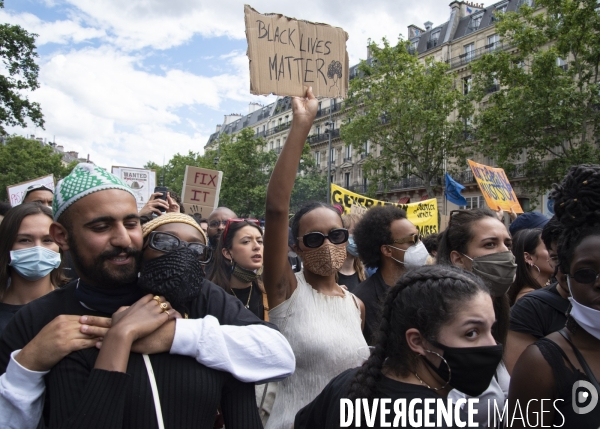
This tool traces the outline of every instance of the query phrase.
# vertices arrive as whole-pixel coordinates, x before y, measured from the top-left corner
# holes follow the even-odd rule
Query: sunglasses
[[[256,225],[256,226],[260,227],[260,224],[259,220],[255,219],[247,218],[235,218],[227,220],[223,234],[223,243],[225,243],[227,235],[230,225],[234,223],[245,222],[251,223]]]
[[[213,228],[217,228],[221,225],[225,226],[226,225],[228,221],[226,220],[221,221],[215,220],[208,223],[208,224],[209,227]]]
[[[418,233],[414,234],[411,234],[410,236],[400,239],[394,240],[393,243],[397,244],[401,244],[410,243],[414,245],[419,243],[421,240],[421,235]]]
[[[308,248],[317,248],[321,246],[326,238],[333,244],[338,245],[347,242],[349,237],[349,233],[347,229],[343,228],[337,228],[339,229],[334,229],[329,232],[328,235],[325,235],[320,232],[311,232],[306,234],[302,237],[302,241],[304,245]]]
[[[593,284],[597,281],[600,276],[600,274],[593,269],[589,268],[584,268],[574,272],[571,276],[577,283],[584,284]]]
[[[212,250],[204,244],[195,242],[189,243],[180,239],[176,236],[170,233],[164,232],[154,231],[149,234],[149,247],[155,250],[166,253],[172,252],[184,247],[186,247],[195,253],[201,263],[207,263],[211,261],[212,257]]]

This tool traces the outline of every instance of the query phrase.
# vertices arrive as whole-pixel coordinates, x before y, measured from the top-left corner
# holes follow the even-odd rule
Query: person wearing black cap
[[[47,186],[42,184],[35,184],[28,187],[23,196],[22,203],[37,202],[49,207],[52,207],[52,203],[54,194],[54,190]]]
[[[539,212],[527,212],[517,217],[512,223],[509,228],[509,231],[512,237],[519,231],[525,229],[543,228],[549,220],[546,216]]]

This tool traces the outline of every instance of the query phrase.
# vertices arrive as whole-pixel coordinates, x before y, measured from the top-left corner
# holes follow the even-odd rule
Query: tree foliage
[[[449,157],[464,159],[466,118],[471,114],[472,106],[455,86],[456,75],[448,72],[448,65],[429,57],[423,62],[408,51],[408,42],[401,39],[392,47],[387,40],[383,38],[383,47],[373,43],[368,44],[373,60],[360,62],[359,69],[361,77],[351,80],[348,103],[350,107],[349,122],[341,127],[342,139],[364,153],[367,140],[371,148],[363,166],[364,174],[370,182],[369,193],[372,194],[379,183],[386,191],[396,182],[403,178],[416,177],[423,181],[423,185],[431,197],[435,195],[432,182],[436,183],[443,175],[445,159]],[[378,144],[380,153],[374,153]]]
[[[63,166],[61,154],[55,152],[51,146],[45,145],[36,140],[31,140],[18,136],[11,136],[6,139],[5,144],[0,144],[0,200],[7,201],[7,192],[6,187],[15,184],[51,174],[53,174],[56,180],[60,179],[68,175],[73,168],[78,163],[74,162],[65,167]]]
[[[499,51],[484,56],[473,64],[473,93],[476,100],[484,103],[474,121],[480,152],[497,158],[497,163],[509,172],[514,171],[514,164],[523,162],[522,171],[528,179],[522,183],[530,191],[542,192],[564,176],[570,165],[600,161],[600,151],[596,141],[600,123],[599,69],[600,63],[600,20],[596,0],[536,0],[536,10],[523,5],[518,13],[513,12],[502,15],[496,27],[505,45],[513,46],[517,51]],[[492,84],[499,84],[499,90],[487,95]]]
[[[249,127],[234,136],[222,134],[217,143],[218,150],[209,150],[203,155],[190,151],[185,155],[176,154],[163,168],[152,161],[145,164],[144,168],[155,169],[157,176],[157,182],[180,194],[184,178],[186,165],[194,166],[223,171],[223,181],[220,192],[219,205],[228,207],[241,216],[263,218],[265,210],[266,189],[278,155],[273,151],[265,151],[266,143],[264,139],[256,137]],[[291,212],[296,211],[306,200],[324,200],[323,192],[326,186],[326,178],[318,174],[314,160],[310,153],[309,146],[305,146],[291,200]]]
[[[39,103],[32,102],[24,95],[22,91],[32,91],[40,87],[37,80],[39,67],[34,60],[38,57],[34,40],[37,35],[29,33],[19,25],[0,24],[0,56],[5,70],[0,74],[0,132],[4,132],[6,125],[25,127],[27,117],[37,126],[43,128],[44,122]],[[4,2],[0,0],[0,8],[4,8]]]
[[[148,162],[143,167],[147,169],[155,170],[156,174],[156,180],[157,186],[164,186],[181,196],[186,165],[192,166],[213,169],[215,168],[214,161],[211,161],[208,157],[189,150],[187,155],[176,154],[163,167],[153,162]]]

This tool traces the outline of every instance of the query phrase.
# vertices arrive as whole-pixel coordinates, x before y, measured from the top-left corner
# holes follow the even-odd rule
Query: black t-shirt
[[[233,290],[234,294],[240,301],[245,307],[247,303],[248,304],[247,308],[255,314],[259,319],[264,320],[264,312],[263,295],[260,289],[256,283],[251,286],[243,289],[237,289]],[[248,301],[248,298],[251,291],[252,295]]]
[[[510,330],[517,332],[531,335],[538,339],[542,338],[552,333],[564,328],[567,319],[566,314],[569,307],[569,301],[561,296],[557,290],[557,282],[547,287],[533,291],[525,295],[517,301],[511,309],[510,316]]]
[[[345,275],[340,272],[338,272],[338,284],[346,286],[350,292],[354,293],[360,282],[357,271],[351,275]]]
[[[14,316],[16,312],[25,305],[15,305],[0,303],[0,337],[4,329],[9,322]]]
[[[364,302],[366,314],[363,332],[367,344],[372,345],[375,333],[378,331],[382,313],[382,309],[389,287],[384,281],[379,270],[370,277],[357,286],[353,293]]]
[[[320,394],[310,403],[299,411],[295,418],[294,429],[336,429],[340,427],[340,407],[341,399],[346,398],[351,384],[359,368],[352,368],[333,378]],[[443,398],[425,386],[411,384],[398,381],[383,376],[377,384],[377,388],[374,398],[388,398],[392,400],[385,408],[391,412],[385,416],[384,422],[390,425],[382,427],[403,427],[407,428],[420,427],[426,427],[423,420],[419,426],[411,426],[408,416],[409,404],[412,399],[422,399],[420,404],[415,405],[415,410],[420,410],[423,415],[423,401],[428,398],[437,400]],[[361,407],[361,422],[357,425],[355,408],[350,426],[343,426],[354,428],[381,428],[381,408],[378,405],[374,421],[367,423],[366,414]],[[393,424],[396,417],[394,409],[394,402],[399,399],[406,399],[405,409],[406,421],[398,420],[399,425]],[[431,422],[437,423],[437,405],[435,400],[429,408],[434,411],[429,418]],[[429,427],[446,428],[452,428],[456,426],[447,426],[444,421],[442,424]],[[349,408],[345,405],[346,419],[350,419]],[[467,417],[461,412],[461,420],[467,423]],[[448,403],[444,398],[444,406]],[[353,401],[354,407],[357,402]]]

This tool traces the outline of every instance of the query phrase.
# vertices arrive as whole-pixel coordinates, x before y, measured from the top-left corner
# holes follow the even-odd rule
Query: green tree
[[[5,144],[0,144],[0,200],[7,201],[7,192],[6,187],[11,185],[30,180],[35,178],[52,174],[56,180],[60,179],[68,175],[73,168],[78,163],[74,162],[64,167],[62,161],[62,155],[55,153],[51,146],[45,145],[36,140],[31,140],[18,136],[11,136],[6,139]]]
[[[310,152],[310,147],[307,143],[305,145],[299,167],[299,171],[292,192],[290,204],[290,212],[295,213],[305,203],[309,201],[325,201],[323,190],[327,188],[327,177],[320,174],[314,158]]]
[[[505,45],[511,46],[510,51],[502,50],[484,56],[473,64],[473,93],[477,101],[482,102],[480,111],[474,120],[479,151],[489,156],[496,156],[498,164],[510,175],[516,164],[524,161],[523,171],[528,179],[521,183],[528,190],[540,193],[562,178],[570,166],[575,164],[600,162],[600,152],[596,141],[600,124],[599,70],[600,64],[600,19],[596,0],[536,0],[536,10],[523,5],[517,13],[513,12],[502,15],[496,27]],[[490,88],[499,89],[488,95]]]
[[[466,118],[472,113],[472,105],[455,86],[456,75],[448,72],[448,64],[429,58],[422,62],[408,50],[409,43],[400,39],[396,46],[392,46],[383,38],[383,47],[369,42],[372,58],[370,62],[363,61],[359,66],[361,77],[351,80],[348,103],[350,107],[348,123],[341,127],[342,139],[364,153],[367,142],[371,148],[363,167],[366,178],[370,180],[369,193],[373,194],[379,183],[386,192],[391,185],[403,178],[414,177],[420,178],[429,195],[434,196],[434,184],[443,176],[445,159],[451,158],[464,159]]]
[[[39,67],[34,60],[38,57],[34,40],[37,35],[29,33],[20,26],[8,24],[0,24],[0,55],[5,69],[0,75],[0,132],[4,133],[6,125],[26,127],[26,119],[28,118],[37,126],[43,128],[44,122],[43,117],[39,103],[29,101],[27,97],[21,93],[25,91],[32,91],[40,87],[37,80]],[[0,0],[0,8],[4,8],[4,2]]]
[[[187,155],[175,154],[164,167],[152,162],[147,162],[143,167],[147,169],[155,170],[156,174],[156,180],[157,186],[164,186],[181,196],[186,166],[192,166],[213,169],[215,168],[214,161],[212,161],[206,156],[189,150]]]
[[[266,188],[277,157],[274,151],[263,151],[267,144],[263,138],[256,138],[252,129],[246,128],[234,136],[224,134],[220,136],[217,169],[223,172],[223,181],[220,193],[219,205],[228,207],[241,216],[248,216],[263,217],[265,209]]]

